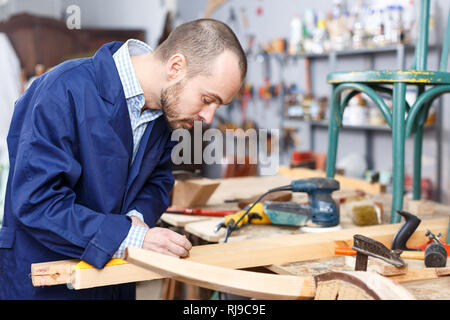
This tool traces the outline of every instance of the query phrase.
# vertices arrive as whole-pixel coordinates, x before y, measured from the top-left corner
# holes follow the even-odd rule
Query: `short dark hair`
[[[177,53],[181,53],[185,56],[187,63],[187,70],[188,76],[192,77],[201,74],[208,74],[213,61],[216,57],[226,50],[229,50],[237,56],[241,73],[241,80],[245,78],[247,71],[247,61],[246,56],[239,41],[233,31],[225,23],[212,19],[198,19],[182,24],[174,29],[169,35],[167,39],[158,46],[154,51],[155,55],[163,61],[167,61],[172,56]]]

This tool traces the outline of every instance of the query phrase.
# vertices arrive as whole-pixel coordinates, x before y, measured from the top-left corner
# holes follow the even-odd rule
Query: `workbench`
[[[393,238],[403,224],[388,224],[392,197],[382,191],[382,186],[344,177],[335,177],[340,183],[340,190],[333,192],[332,196],[335,201],[348,200],[363,191],[382,208],[382,224],[370,226],[355,226],[346,208],[348,203],[341,204],[340,229],[326,232],[304,233],[297,227],[266,225],[246,225],[233,233],[224,244],[225,229],[215,233],[214,228],[221,221],[221,217],[195,216],[180,214],[164,214],[156,226],[168,227],[187,235],[193,246],[188,258],[168,261],[168,257],[137,248],[128,248],[124,259],[111,260],[103,269],[97,269],[77,259],[36,263],[31,265],[31,276],[34,286],[66,285],[75,290],[137,281],[137,299],[210,299],[214,292],[227,292],[250,297],[292,297],[333,299],[333,289],[329,290],[329,283],[343,283],[343,297],[354,298],[366,297],[365,292],[361,296],[353,285],[358,282],[363,286],[373,283],[385,283],[380,297],[390,298],[385,295],[397,287],[404,292],[396,297],[411,299],[412,294],[404,288],[409,287],[418,299],[449,299],[448,290],[450,267],[444,268],[424,268],[423,261],[412,261],[416,266],[399,270],[389,264],[381,267],[369,260],[368,270],[375,268],[377,273],[367,272],[336,273],[336,270],[354,270],[349,257],[335,256],[336,247],[352,247],[355,234],[361,234],[386,246],[391,246]],[[233,199],[242,199],[258,196],[272,188],[290,184],[292,180],[321,176],[321,172],[296,170],[290,174],[281,174],[276,176],[233,178],[218,180],[220,185],[201,209],[229,210],[238,208],[238,202],[228,202]],[[421,203],[407,201],[409,207],[421,208],[419,217],[422,221],[408,240],[408,246],[419,246],[427,241],[425,233],[429,230],[435,234],[442,233],[446,240],[449,222],[450,207],[433,203],[433,214],[427,213]],[[268,287],[256,289],[252,286],[270,278],[274,289],[267,294]],[[294,193],[291,200],[303,203],[307,201],[307,194]],[[228,278],[233,279],[236,286],[230,287],[228,281],[219,285],[215,282]],[[289,293],[279,289],[281,278],[286,282],[281,288],[292,289]],[[351,277],[356,282],[340,281],[338,277]],[[215,275],[210,279],[207,287],[202,276]],[[406,286],[397,286],[392,279]],[[243,282],[250,287],[241,288]],[[192,272],[181,275],[186,269]],[[324,285],[314,284],[315,279]],[[158,262],[167,264],[158,267]],[[162,295],[151,295],[162,291]],[[206,292],[204,287],[214,291]]]
[[[259,177],[249,177],[220,179],[220,184],[216,191],[211,197],[204,209],[238,209],[237,203],[227,202],[232,199],[255,196],[263,193],[272,188],[288,184],[299,176],[289,176],[285,174],[280,174],[275,176]],[[215,233],[213,228],[223,219],[218,217],[194,216],[164,213],[159,222],[164,226],[175,229],[182,233],[186,234],[195,245],[223,242],[226,230],[222,228],[219,232]],[[329,258],[284,264],[266,266],[264,271],[261,267],[257,271],[304,276],[317,274],[329,271],[350,271],[354,269],[345,263],[345,256],[336,256]],[[287,235],[304,233],[297,227],[264,225],[247,225],[232,233],[227,242],[237,242],[251,239],[279,237]],[[426,300],[431,299],[435,300],[450,299],[450,291],[446,289],[450,286],[450,277],[442,277],[430,280],[402,283],[417,299]],[[372,194],[380,202],[384,202],[382,219],[384,224],[389,224],[390,204],[391,198],[388,193]],[[431,216],[419,216],[422,220],[450,215],[450,206],[435,203],[435,213]],[[341,190],[334,192],[332,196],[338,198],[354,195],[358,185],[353,188],[343,188],[341,182]],[[340,216],[340,226],[344,229],[356,227],[348,216]],[[303,202],[307,201],[307,194],[293,194],[293,201]],[[407,263],[419,267],[424,267],[423,261],[417,260],[408,260]],[[195,298],[196,289],[188,288],[189,298]]]

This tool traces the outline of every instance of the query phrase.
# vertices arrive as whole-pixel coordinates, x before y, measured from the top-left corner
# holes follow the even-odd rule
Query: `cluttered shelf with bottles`
[[[302,88],[295,83],[288,84],[281,74],[281,83],[275,84],[266,78],[264,85],[260,87],[259,94],[261,98],[269,99],[273,97],[281,96],[282,100],[281,129],[286,118],[298,118],[306,120],[326,120],[328,96],[317,96],[318,91],[314,86],[314,77],[324,77],[324,74],[317,75],[311,70],[312,60],[328,58],[328,72],[336,71],[338,57],[361,55],[368,58],[370,69],[376,65],[374,61],[377,54],[396,53],[396,69],[405,69],[406,59],[407,54],[414,52],[414,44],[417,38],[417,7],[414,1],[409,0],[355,1],[352,7],[348,8],[344,1],[334,0],[331,10],[316,10],[307,8],[300,14],[295,14],[290,23],[290,38],[278,38],[268,42],[261,43],[261,49],[265,56],[277,60],[280,64],[282,74],[285,65],[289,60],[305,59],[305,77]],[[375,123],[367,122],[354,123],[348,119],[343,120],[349,124],[370,129],[377,129],[376,125],[383,125],[383,119],[379,117],[378,111],[371,108],[364,109],[347,106],[346,113],[350,117],[359,112],[355,117],[365,117],[364,113],[371,113],[367,116],[373,118]],[[432,8],[430,15],[429,49],[436,49],[436,31],[435,12],[436,8]],[[393,66],[385,65],[382,69],[393,69]],[[312,123],[312,125],[320,125],[323,123]]]
[[[278,101],[272,98],[282,98],[281,125],[282,129],[284,117],[317,118],[324,121],[328,100],[327,96],[318,96],[318,92],[324,92],[323,87],[328,86],[325,78],[327,74],[317,74],[311,70],[314,59],[328,58],[328,72],[336,71],[337,57],[353,56],[358,55],[368,58],[370,68],[374,67],[377,54],[384,57],[383,53],[396,53],[396,69],[405,69],[406,55],[413,52],[418,30],[418,8],[414,0],[379,0],[373,1],[355,0],[349,8],[346,1],[334,0],[331,8],[321,9],[304,8],[302,12],[293,14],[290,23],[290,32],[289,37],[281,37],[259,43],[257,55],[255,51],[254,40],[249,34],[249,47],[247,51],[250,61],[265,62],[265,72],[262,85],[256,86],[248,79],[241,93],[239,101],[244,107],[256,95],[267,103]],[[290,83],[284,77],[287,62],[299,59],[305,59],[305,77],[301,84],[296,83],[298,78]],[[430,15],[429,49],[437,48],[436,41],[436,23],[435,19],[436,9],[432,4]],[[280,70],[280,79],[278,83],[273,81],[270,63],[271,59],[279,62]],[[319,81],[321,88],[314,88],[315,76]],[[297,103],[293,103],[292,95],[298,96]],[[383,69],[393,69],[388,65],[383,65]],[[351,64],[352,68],[358,67]],[[292,69],[292,63],[288,68]]]

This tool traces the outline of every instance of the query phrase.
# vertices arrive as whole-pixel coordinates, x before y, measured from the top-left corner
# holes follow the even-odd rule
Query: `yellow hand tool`
[[[240,226],[244,225],[248,223],[257,224],[271,224],[271,221],[264,211],[264,207],[262,203],[257,203],[247,215],[245,215],[247,208],[254,204],[250,204],[242,210],[230,215],[225,216],[223,226],[226,226],[230,224],[234,224],[238,221],[237,226],[242,227]],[[219,230],[222,226],[222,225],[215,227]],[[240,217],[245,216],[242,218]]]

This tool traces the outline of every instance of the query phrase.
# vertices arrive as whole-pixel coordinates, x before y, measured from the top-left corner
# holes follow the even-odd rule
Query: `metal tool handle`
[[[411,236],[420,224],[421,220],[414,215],[410,213],[405,211],[397,210],[397,213],[405,219],[405,222],[400,228],[395,235],[392,242],[392,250],[397,249],[407,251],[420,251],[420,249],[407,248],[406,243]]]

